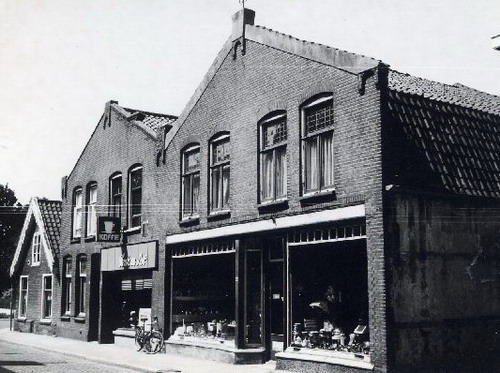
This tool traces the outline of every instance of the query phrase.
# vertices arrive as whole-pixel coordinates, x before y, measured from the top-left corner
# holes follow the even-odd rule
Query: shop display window
[[[365,240],[310,245],[297,246],[290,249],[290,260],[291,274],[290,278],[291,300],[291,348],[298,350],[314,350],[333,351],[345,353],[353,353],[362,358],[369,356],[370,347],[367,323],[368,309],[367,257]]]
[[[178,257],[173,259],[172,330],[173,334],[170,339],[175,340],[188,340],[206,343],[224,344],[234,346],[236,325],[235,316],[235,253],[224,253],[201,256]]]
[[[121,316],[117,327],[124,328],[129,328],[141,323],[139,319],[139,313],[140,309],[150,309],[152,304],[152,284],[153,286],[152,276],[150,272],[146,273],[124,273],[120,278],[118,295],[120,311]]]

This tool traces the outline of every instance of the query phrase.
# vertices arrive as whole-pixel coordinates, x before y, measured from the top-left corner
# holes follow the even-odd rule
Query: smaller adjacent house
[[[10,274],[12,278],[15,313],[15,330],[45,334],[53,333],[54,324],[52,322],[53,309],[52,304],[54,286],[56,286],[57,278],[55,271],[58,267],[56,263],[59,251],[59,238],[62,210],[60,201],[40,199],[35,197],[31,199],[27,213],[10,270]]]

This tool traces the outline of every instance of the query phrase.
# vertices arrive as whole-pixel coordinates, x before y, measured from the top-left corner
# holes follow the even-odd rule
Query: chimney
[[[255,11],[247,8],[243,8],[237,12],[232,16],[232,42],[238,39],[241,37],[245,38],[245,30],[244,25],[254,25]]]
[[[66,199],[67,195],[67,182],[68,178],[67,176],[63,176],[61,180],[61,199],[64,200]]]

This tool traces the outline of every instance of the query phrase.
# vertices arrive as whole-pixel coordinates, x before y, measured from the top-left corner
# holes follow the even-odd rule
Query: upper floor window
[[[83,255],[78,257],[77,264],[77,270],[78,272],[76,281],[77,281],[76,288],[77,292],[76,301],[77,299],[76,313],[81,317],[85,316],[86,310],[85,312],[86,304],[85,299],[87,279],[87,256]]]
[[[73,238],[80,238],[82,234],[82,227],[83,205],[83,201],[82,188],[76,188],[73,194],[73,225],[72,234]]]
[[[328,190],[334,187],[333,164],[333,99],[332,94],[318,98],[303,106],[301,110],[302,128],[303,161],[302,170],[303,194]]]
[[[28,276],[20,276],[20,281],[19,302],[19,317],[26,317],[27,308],[28,296]]]
[[[38,230],[34,233],[32,241],[32,266],[36,266],[40,265],[41,255],[41,236],[39,231]]]
[[[93,183],[88,185],[87,189],[86,202],[87,215],[86,222],[86,236],[95,236],[97,227],[97,217],[96,213],[97,199],[97,184]]]
[[[142,205],[142,166],[134,166],[129,172],[129,198],[128,196],[129,204],[129,217],[128,222],[130,228],[140,227],[141,223]]]
[[[186,218],[198,215],[200,179],[200,146],[198,144],[187,147],[182,153],[182,214],[182,218]]]
[[[285,198],[287,193],[287,169],[286,156],[287,134],[287,122],[285,113],[280,113],[262,121],[260,125],[261,140],[260,145],[260,182],[261,202],[276,200]]]
[[[42,276],[42,319],[51,319],[52,317],[52,274],[47,274]]]
[[[211,140],[210,145],[210,211],[220,211],[229,209],[230,181],[230,138],[228,133],[225,133]]]
[[[111,216],[116,217],[121,217],[122,191],[122,173],[113,175],[110,179],[110,183],[109,188],[110,192],[109,201],[110,208],[109,212]]]
[[[62,305],[62,311],[64,315],[71,315],[72,295],[72,261],[70,257],[64,258],[63,267],[63,280]]]

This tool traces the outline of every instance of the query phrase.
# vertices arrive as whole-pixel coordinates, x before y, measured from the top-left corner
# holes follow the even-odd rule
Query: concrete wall
[[[362,202],[366,203],[368,245],[370,308],[370,326],[372,331],[373,359],[378,370],[386,370],[384,259],[382,209],[380,95],[373,78],[368,78],[364,96],[358,92],[358,76],[253,42],[247,41],[245,56],[238,50],[235,60],[230,52],[167,148],[164,164],[160,167],[157,175],[158,203],[167,208],[156,214],[156,224],[169,234],[209,228],[246,221],[300,213]],[[300,105],[306,100],[321,92],[333,92],[335,129],[334,140],[335,184],[336,194],[333,200],[302,200],[300,189]],[[288,172],[288,207],[270,212],[258,211],[258,151],[257,147],[258,121],[265,115],[277,109],[286,110],[288,130],[287,154]],[[230,217],[220,220],[208,221],[208,163],[209,139],[219,131],[229,131],[231,136],[231,166]],[[200,222],[188,227],[179,224],[180,212],[180,161],[182,148],[192,142],[200,143],[201,151]]]
[[[108,215],[109,193],[109,177],[116,172],[122,172],[122,226],[126,225],[128,172],[129,168],[135,164],[142,164],[143,168],[142,201],[142,222],[149,222],[144,229],[127,235],[128,243],[146,242],[158,239],[158,231],[155,225],[151,224],[153,215],[158,212],[156,198],[156,182],[154,176],[156,169],[155,157],[157,145],[157,140],[125,118],[112,107],[110,125],[105,125],[105,117],[109,108],[107,104],[104,115],[99,122],[80,158],[68,178],[67,183],[67,196],[63,198],[61,230],[59,273],[62,273],[63,257],[70,256],[73,260],[75,270],[77,254],[87,254],[87,281],[91,280],[89,274],[99,272],[99,263],[91,260],[91,254],[100,253],[101,248],[118,246],[120,243],[112,243],[88,242],[83,238],[75,241],[71,239],[72,229],[72,195],[75,188],[82,187],[85,196],[85,188],[89,182],[97,182],[97,197],[98,215]],[[58,292],[54,307],[54,311],[57,321],[57,333],[62,336],[87,340],[89,328],[89,311],[84,320],[78,320],[73,310],[70,318],[61,318],[61,292]],[[164,286],[163,255],[160,245],[159,269],[153,272],[153,313],[163,319]],[[86,296],[89,305],[89,289],[93,285],[89,284]],[[90,310],[90,312],[99,312],[96,310]]]
[[[500,255],[498,239],[500,230],[500,203],[463,198],[413,194],[402,191],[395,191],[389,195],[387,207],[388,225],[388,261],[391,277],[388,287],[390,292],[389,321],[394,338],[391,342],[397,367],[402,371],[416,371],[420,368],[427,372],[433,370],[442,371],[456,367],[486,371],[492,370],[491,359],[499,356],[500,342],[498,336],[500,332]]]

